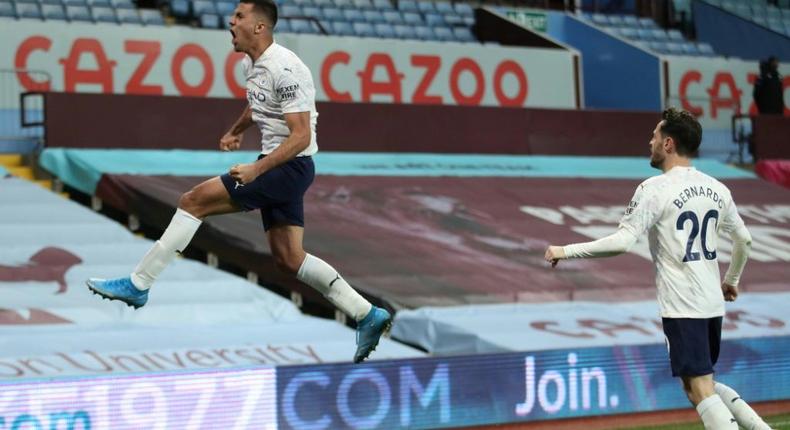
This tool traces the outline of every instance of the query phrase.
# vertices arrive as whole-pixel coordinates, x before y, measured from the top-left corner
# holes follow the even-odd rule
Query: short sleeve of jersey
[[[312,110],[314,94],[309,74],[309,71],[305,71],[296,65],[284,66],[278,71],[277,77],[275,80],[275,96],[279,101],[283,114],[299,112],[308,112]],[[306,72],[308,75],[304,76]]]
[[[628,230],[635,236],[639,237],[649,229],[652,225],[656,223],[660,216],[662,208],[661,208],[658,194],[654,186],[650,186],[647,181],[640,184],[628,205],[620,222],[620,228],[624,228]]]
[[[720,224],[720,231],[727,233],[731,233],[737,230],[739,227],[744,226],[744,222],[738,213],[736,205],[731,196],[729,196],[729,203],[724,210],[724,212],[721,217]]]

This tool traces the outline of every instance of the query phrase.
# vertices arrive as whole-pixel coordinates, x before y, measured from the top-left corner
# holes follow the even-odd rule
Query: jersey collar
[[[272,56],[276,46],[280,46],[275,42],[273,40],[272,44],[267,47],[264,51],[258,58],[258,59],[254,61],[254,65],[262,64],[266,59],[271,57]]]

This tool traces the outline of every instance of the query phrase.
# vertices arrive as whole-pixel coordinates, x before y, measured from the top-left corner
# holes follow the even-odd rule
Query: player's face
[[[664,150],[664,139],[660,131],[661,126],[663,121],[660,121],[657,125],[653,132],[650,142],[651,157],[650,162],[651,167],[658,168],[660,169],[664,162],[666,156],[666,152]]]
[[[258,14],[254,13],[253,4],[247,3],[239,3],[230,21],[230,30],[232,37],[232,41],[235,51],[240,52],[246,52],[254,43],[257,28],[259,32],[263,24]]]

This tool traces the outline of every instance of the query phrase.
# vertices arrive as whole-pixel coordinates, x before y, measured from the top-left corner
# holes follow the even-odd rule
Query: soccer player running
[[[277,22],[277,5],[271,0],[241,0],[230,21],[230,30],[235,51],[247,54],[243,59],[248,104],[241,116],[218,143],[223,152],[240,148],[243,132],[255,122],[262,132],[262,150],[257,162],[232,166],[226,174],[207,180],[181,196],[176,212],[164,233],[143,258],[130,276],[108,280],[92,278],[86,282],[90,289],[105,298],[119,300],[138,309],[147,302],[148,290],[165,267],[188,245],[204,218],[215,215],[260,209],[264,226],[273,256],[279,268],[319,291],[334,305],[357,321],[357,348],[353,362],[364,361],[378,344],[381,336],[391,325],[391,316],[386,310],[373,306],[350,286],[328,263],[303,251],[303,196],[315,177],[312,156],[317,152],[315,92],[310,70],[293,52],[276,43],[273,38],[273,31]]]
[[[734,301],[738,294],[737,286],[748,257],[751,237],[736,209],[729,189],[717,180],[693,168],[689,160],[701,143],[702,127],[690,113],[670,108],[664,112],[650,139],[651,165],[664,173],[648,179],[639,185],[615,233],[596,241],[548,247],[544,258],[554,266],[562,259],[614,256],[628,251],[643,233],[648,232],[649,244],[655,266],[658,297],[673,375],[682,379],[683,389],[701,417],[706,429],[738,429],[739,424],[746,429],[770,429],[755,412],[729,386],[713,381],[713,369],[719,354],[724,301]],[[728,233],[733,241],[731,262],[722,284],[717,259],[717,239],[719,230]]]

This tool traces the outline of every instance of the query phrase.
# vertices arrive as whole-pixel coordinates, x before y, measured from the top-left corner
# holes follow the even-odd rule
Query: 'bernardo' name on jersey
[[[705,197],[717,204],[719,209],[723,209],[724,201],[716,192],[709,187],[699,186],[692,186],[686,188],[679,193],[677,198],[673,200],[673,204],[679,209],[682,209],[685,203],[696,197]]]

